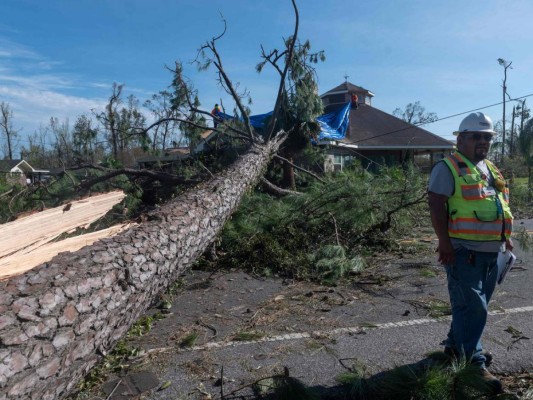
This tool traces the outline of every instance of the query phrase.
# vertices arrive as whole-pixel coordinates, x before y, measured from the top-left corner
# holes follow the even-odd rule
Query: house
[[[17,160],[0,160],[0,174],[6,177],[6,180],[13,183],[18,183],[22,185],[32,184],[37,182],[47,180],[50,176],[50,170],[41,169],[31,166],[28,162],[22,159]]]
[[[454,149],[454,143],[426,130],[406,122],[372,106],[372,99],[375,95],[370,91],[347,81],[321,95],[326,114],[346,109],[347,127],[342,136],[321,137],[318,144],[326,147],[326,170],[339,170],[355,159],[359,159],[364,167],[376,167],[382,165],[398,165],[410,160],[420,167],[430,167],[434,162],[450,152]],[[358,108],[348,107],[354,93],[358,96]]]

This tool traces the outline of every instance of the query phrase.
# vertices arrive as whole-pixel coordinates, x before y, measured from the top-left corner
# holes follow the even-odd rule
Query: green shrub
[[[297,279],[309,279],[331,284],[345,276],[358,273],[364,268],[363,254],[374,246],[391,247],[397,235],[411,229],[421,212],[427,208],[424,196],[425,190],[425,177],[415,171],[398,169],[386,169],[377,174],[359,170],[346,171],[326,178],[326,184],[313,182],[302,195],[288,196],[278,199],[263,193],[252,193],[244,198],[239,209],[225,226],[220,239],[219,256],[216,260],[217,267],[237,267],[261,274],[277,274]]]

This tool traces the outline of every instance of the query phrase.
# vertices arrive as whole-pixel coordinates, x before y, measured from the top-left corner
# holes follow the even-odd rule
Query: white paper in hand
[[[497,261],[498,271],[498,278],[497,283],[500,284],[504,281],[506,275],[511,269],[516,259],[516,257],[509,249],[504,252],[499,252]]]

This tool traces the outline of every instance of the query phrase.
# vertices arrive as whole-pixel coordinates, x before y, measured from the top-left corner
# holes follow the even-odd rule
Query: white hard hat
[[[488,116],[481,112],[471,113],[471,114],[464,118],[460,124],[458,131],[454,132],[454,135],[459,135],[460,133],[475,132],[485,132],[493,134],[497,134],[493,129],[493,125],[492,120]]]

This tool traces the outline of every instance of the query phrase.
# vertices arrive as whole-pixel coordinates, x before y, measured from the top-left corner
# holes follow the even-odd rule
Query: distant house
[[[371,102],[374,95],[370,90],[345,82],[321,95],[326,113],[340,109],[350,102],[354,93],[358,96],[358,107],[349,109],[349,124],[344,138],[333,140],[322,140],[318,143],[327,147],[326,170],[340,170],[354,159],[360,160],[363,166],[397,165],[409,160],[420,166],[431,166],[435,160],[439,159],[454,149],[454,144],[426,130],[408,123],[372,106]]]
[[[0,173],[5,176],[7,181],[24,185],[31,184],[48,179],[50,176],[50,171],[45,169],[40,169],[32,166],[26,161],[22,159],[17,160],[0,160]]]

